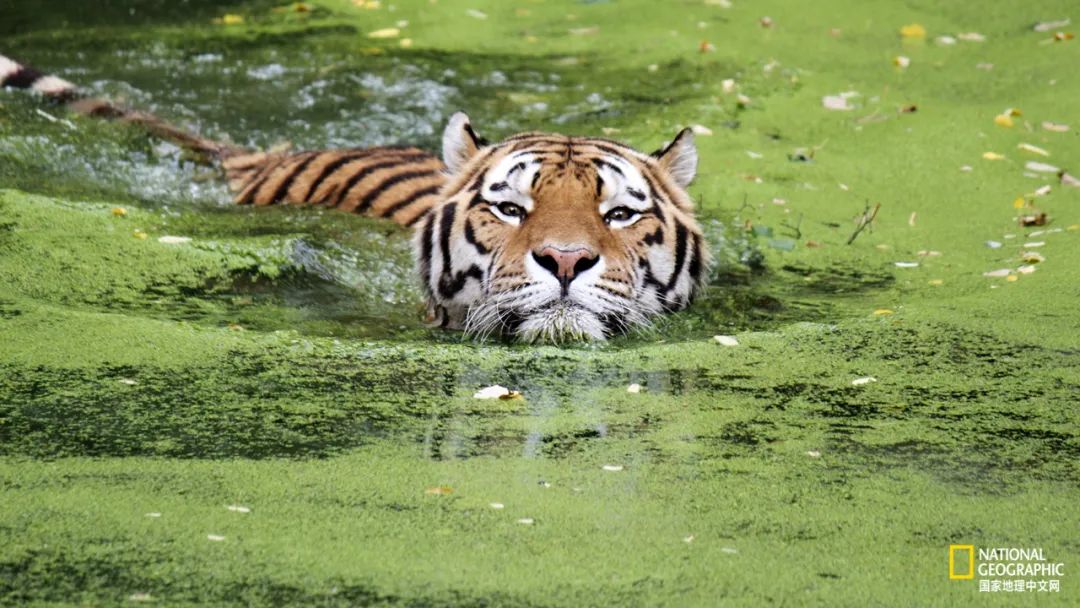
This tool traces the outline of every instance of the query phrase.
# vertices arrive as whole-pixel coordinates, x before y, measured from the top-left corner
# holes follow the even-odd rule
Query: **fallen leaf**
[[[908,68],[911,62],[910,58],[906,56],[896,56],[893,60],[893,64],[897,67],[903,69]]]
[[[1017,197],[1013,202],[1013,207],[1017,209],[1023,208],[1027,204],[1026,200],[1022,197]]]
[[[411,48],[413,44],[413,40],[410,38],[402,38],[399,42],[399,46],[402,48]]]
[[[425,495],[448,495],[453,493],[453,489],[448,486],[437,486],[433,487],[429,487],[424,490]]]
[[[875,309],[872,314],[876,316],[881,316],[892,315],[895,311],[888,309]]]
[[[126,209],[122,207],[115,207],[111,209],[112,215],[119,217],[127,216],[128,213]]]
[[[1045,261],[1046,258],[1042,255],[1036,252],[1027,251],[1023,251],[1020,255],[1021,260],[1028,264],[1037,264]]]
[[[702,40],[699,44],[698,48],[699,52],[703,53],[716,52],[716,46],[706,40]]]
[[[1045,241],[1035,241],[1033,242],[1028,242],[1023,245],[1026,248],[1037,248],[1045,246]]]
[[[244,17],[240,15],[236,14],[227,14],[218,19],[214,22],[225,25],[238,25],[244,23]]]
[[[1011,116],[1004,114],[1000,114],[994,117],[994,123],[999,126],[1003,127],[1010,128],[1014,126],[1014,122]]]
[[[1011,282],[1015,282],[1019,279],[1017,275],[1008,275],[1010,276],[1006,277],[1006,281]]]
[[[524,395],[520,392],[511,390],[505,394],[497,396],[499,400],[511,400],[522,399]]]
[[[771,17],[766,16],[759,19],[759,23],[761,27],[766,28],[771,28],[775,25]]]
[[[1037,267],[1033,265],[1023,265],[1017,268],[1017,272],[1024,274],[1030,274],[1036,271]]]
[[[147,239],[148,237],[147,233],[137,230],[133,232],[133,236],[138,239],[143,240]]]
[[[933,279],[928,281],[928,284],[932,286],[939,286],[943,285],[944,281],[941,279]]]
[[[1052,39],[1054,42],[1058,42],[1071,40],[1075,37],[1073,33],[1067,32],[1057,32],[1053,35]]]
[[[1056,123],[1048,121],[1041,122],[1041,127],[1045,130],[1055,132],[1066,132],[1069,130],[1069,126],[1065,124]]]
[[[1052,189],[1050,185],[1045,185],[1035,190],[1032,194],[1035,196],[1044,196],[1050,193]]]
[[[574,28],[567,31],[572,35],[581,36],[589,35],[593,35],[599,33],[600,29],[598,26],[593,26],[589,27]]]
[[[957,33],[957,38],[962,41],[971,42],[982,42],[986,40],[986,36],[976,32]]]
[[[984,152],[981,158],[988,160],[1001,160],[1005,158],[1004,155],[993,152]]]
[[[1005,268],[986,272],[982,273],[984,277],[997,278],[1005,277],[1012,273],[1011,269]]]

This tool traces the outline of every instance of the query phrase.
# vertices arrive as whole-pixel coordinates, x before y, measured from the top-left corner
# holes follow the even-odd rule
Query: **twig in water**
[[[845,244],[851,245],[860,233],[872,224],[882,204],[877,203],[871,208],[868,200],[864,211],[857,220],[856,228]]]

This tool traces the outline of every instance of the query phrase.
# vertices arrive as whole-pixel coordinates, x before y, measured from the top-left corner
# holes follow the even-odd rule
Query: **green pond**
[[[405,230],[381,221],[316,209],[233,207],[217,171],[132,127],[68,115],[20,91],[0,91],[0,605],[681,606],[1079,605],[1080,587],[1080,191],[1037,162],[1080,175],[1080,41],[1035,24],[1079,16],[1075,2],[700,1],[436,0],[273,2],[16,0],[3,5],[0,52],[202,133],[261,148],[287,141],[301,148],[413,143],[435,150],[444,121],[460,108],[489,139],[531,129],[611,136],[650,151],[688,125],[698,125],[699,175],[691,190],[714,257],[707,288],[693,306],[644,331],[596,345],[541,346],[482,341],[425,326]],[[1065,564],[1059,591],[981,592],[976,580],[949,580],[950,545],[1041,548],[1047,561]],[[495,383],[520,391],[522,400],[476,400],[472,393]],[[875,220],[849,244],[860,216],[879,205]],[[1024,227],[1017,218],[1043,213],[1046,225]]]

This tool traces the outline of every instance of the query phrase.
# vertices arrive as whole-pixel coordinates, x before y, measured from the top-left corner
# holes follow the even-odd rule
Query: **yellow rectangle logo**
[[[974,545],[949,545],[949,580],[970,580],[974,578],[975,571],[974,556]],[[967,565],[966,572],[957,573],[956,568],[956,556],[958,552],[967,552]]]

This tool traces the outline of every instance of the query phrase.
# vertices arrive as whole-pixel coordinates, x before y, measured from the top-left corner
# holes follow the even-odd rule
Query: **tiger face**
[[[696,174],[697,155],[691,130],[682,130],[671,144],[649,156],[610,140],[525,132],[491,145],[477,136],[463,112],[453,115],[443,137],[443,155],[449,176],[438,202],[417,227],[413,248],[428,300],[430,318],[439,324],[482,336],[499,333],[530,341],[599,340],[649,323],[651,317],[686,307],[700,285],[708,254],[686,189]]]

